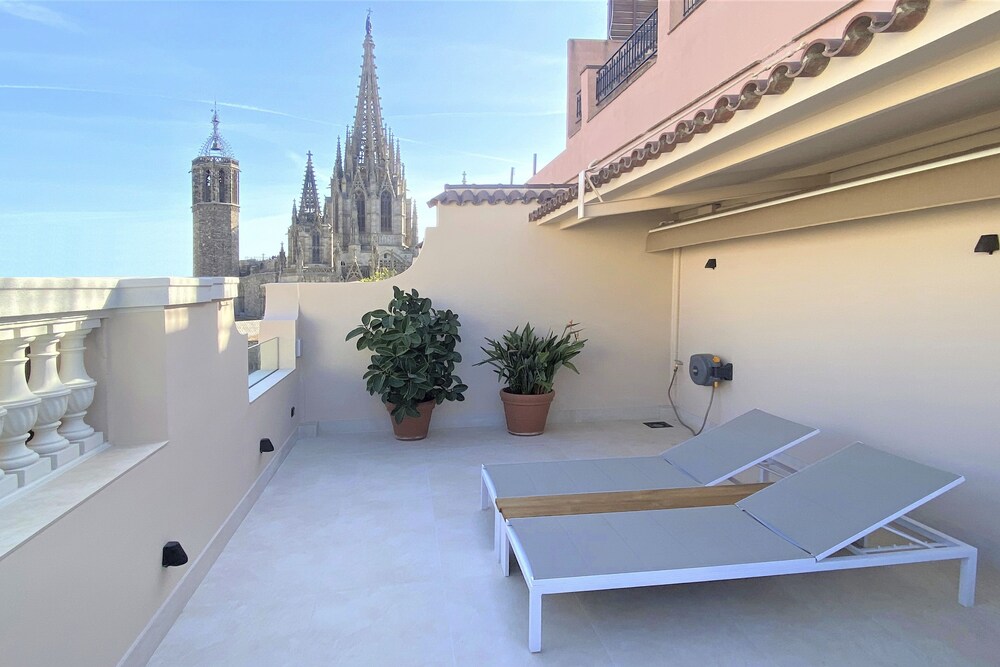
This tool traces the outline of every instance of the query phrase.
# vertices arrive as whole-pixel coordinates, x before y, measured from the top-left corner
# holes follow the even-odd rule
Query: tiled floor
[[[148,664],[156,666],[467,665],[845,665],[996,665],[1000,660],[1000,575],[981,566],[977,607],[968,610],[956,604],[958,564],[951,563],[553,596],[545,599],[543,653],[531,655],[527,649],[527,592],[518,571],[504,579],[492,557],[492,513],[479,510],[481,463],[657,453],[687,436],[681,429],[652,430],[632,421],[553,426],[545,436],[521,439],[494,429],[434,430],[427,441],[404,445],[385,435],[340,435],[299,441]]]

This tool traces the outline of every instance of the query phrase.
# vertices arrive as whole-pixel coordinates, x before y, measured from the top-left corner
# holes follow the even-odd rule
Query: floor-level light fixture
[[[184,565],[188,562],[188,556],[178,541],[170,541],[165,544],[162,551],[162,568]]]
[[[274,452],[274,446],[269,438],[262,438],[259,444],[261,453]]]
[[[1000,249],[1000,235],[996,234],[987,234],[980,237],[975,248],[974,252],[979,253],[987,253],[991,255]]]
[[[717,265],[717,262],[715,258],[711,258],[705,263],[705,268],[710,269],[716,269]]]

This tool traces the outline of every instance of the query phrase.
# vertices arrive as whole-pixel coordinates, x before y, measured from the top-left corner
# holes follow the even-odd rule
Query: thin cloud
[[[73,92],[89,94],[152,98],[169,100],[186,103],[210,105],[216,104],[220,107],[230,108],[278,116],[329,126],[339,126],[339,124],[307,117],[300,116],[277,110],[239,103],[211,100],[182,98],[154,93],[137,92],[65,86],[25,84],[0,84],[0,89],[29,90],[65,92]]]
[[[81,31],[80,27],[69,19],[63,14],[48,7],[33,3],[0,0],[0,12],[25,20],[41,24],[49,27],[77,32]]]
[[[441,117],[455,117],[476,118],[499,117],[548,117],[561,115],[563,111],[530,111],[524,112],[495,110],[493,111],[454,111],[432,112],[409,114],[393,114],[385,116],[388,119],[411,119]]]

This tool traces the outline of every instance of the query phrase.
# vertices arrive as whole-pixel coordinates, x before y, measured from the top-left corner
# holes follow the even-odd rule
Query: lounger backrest
[[[717,484],[819,433],[817,429],[784,419],[758,409],[754,409],[717,427],[702,433],[666,451],[661,455],[666,461],[679,468],[703,485]]]
[[[884,452],[861,443],[856,443],[738,502],[738,506],[763,524],[820,560],[965,481],[963,477]]]

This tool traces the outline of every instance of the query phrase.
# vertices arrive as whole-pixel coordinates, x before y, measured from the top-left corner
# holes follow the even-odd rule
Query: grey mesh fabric
[[[820,560],[880,526],[926,502],[963,481],[962,477],[857,443],[846,448],[740,501],[737,505],[765,525]]]
[[[698,482],[658,457],[627,457],[604,459],[537,462],[487,465],[485,469],[494,486],[498,498],[556,495],[689,487],[699,486]]]
[[[778,417],[758,409],[754,409],[719,426],[687,440],[663,453],[662,458],[685,472],[703,485],[718,483],[818,433],[817,429]]]
[[[813,559],[810,555],[772,532],[735,506],[725,506],[568,516],[513,519],[509,522],[513,536],[525,553],[535,579],[545,579],[658,571],[740,564]]]

